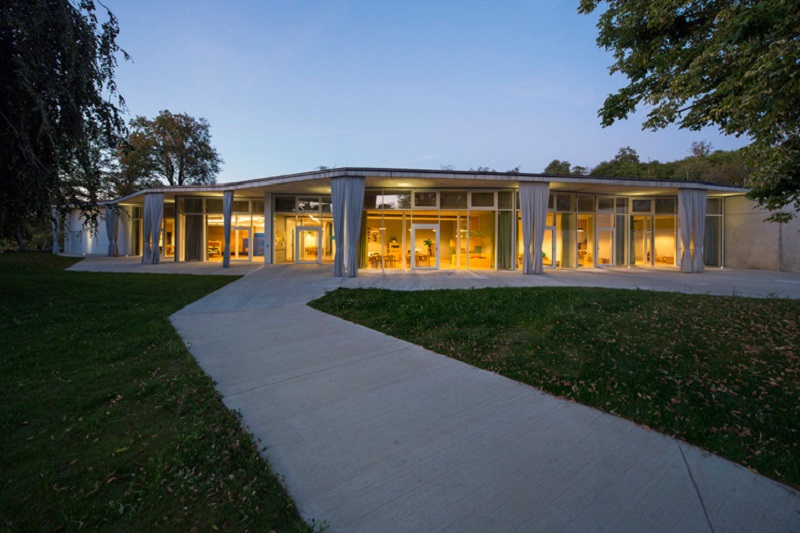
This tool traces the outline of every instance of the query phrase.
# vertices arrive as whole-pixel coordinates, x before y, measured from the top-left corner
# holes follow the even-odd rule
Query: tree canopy
[[[126,194],[159,180],[169,185],[214,184],[223,162],[217,151],[211,144],[210,124],[203,118],[196,119],[184,113],[174,114],[167,110],[163,110],[152,120],[142,116],[134,118],[130,123],[130,134],[126,142],[120,148],[117,154],[119,165],[116,175],[119,183],[117,190],[121,194]]]
[[[101,151],[117,146],[126,128],[121,113],[125,102],[118,93],[114,78],[118,52],[128,57],[115,43],[119,30],[116,18],[107,8],[105,21],[99,21],[93,0],[4,0],[0,5],[0,138],[0,236],[15,237],[22,247],[31,224],[48,218],[52,204],[64,209],[68,206],[81,206],[89,219],[93,217],[101,184]]]
[[[788,205],[800,210],[800,24],[800,3],[796,0],[741,0],[640,2],[632,0],[580,0],[579,12],[592,13],[602,2],[608,8],[600,15],[598,45],[613,52],[614,62],[609,71],[623,73],[629,80],[628,85],[608,96],[599,112],[603,126],[609,126],[643,106],[649,109],[643,127],[657,130],[673,123],[693,131],[714,124],[728,135],[745,136],[753,140],[745,153],[752,168],[750,197],[774,212]],[[792,217],[792,213],[772,213],[771,220],[784,221]]]

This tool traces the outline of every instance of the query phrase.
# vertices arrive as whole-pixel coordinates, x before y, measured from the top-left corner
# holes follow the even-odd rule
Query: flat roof
[[[114,203],[139,203],[145,193],[164,193],[166,198],[188,195],[212,196],[227,191],[247,192],[242,196],[258,196],[267,192],[293,194],[330,194],[330,179],[348,176],[365,178],[367,188],[415,189],[427,189],[446,188],[452,189],[507,188],[517,188],[520,182],[549,182],[551,190],[603,194],[654,196],[676,194],[679,189],[707,190],[710,196],[740,195],[746,193],[747,189],[698,181],[588,176],[568,176],[548,174],[512,172],[373,168],[367,167],[343,167],[209,185],[162,186],[147,188],[117,199]]]

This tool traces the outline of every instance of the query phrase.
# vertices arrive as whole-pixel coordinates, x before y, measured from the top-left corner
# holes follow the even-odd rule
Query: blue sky
[[[134,59],[119,65],[116,78],[131,115],[154,117],[162,108],[208,119],[214,144],[225,161],[218,181],[225,182],[312,170],[320,166],[366,166],[438,169],[447,164],[463,170],[483,166],[501,171],[520,166],[523,172],[540,172],[554,158],[589,167],[612,158],[621,146],[633,146],[643,160],[667,161],[687,156],[692,141],[709,140],[715,149],[733,149],[746,145],[746,139],[721,136],[714,128],[695,133],[674,128],[657,132],[641,131],[642,114],[603,129],[596,114],[607,94],[624,85],[625,78],[607,74],[612,55],[596,46],[596,17],[577,14],[577,1],[471,1],[261,0],[109,0],[105,2],[120,20],[119,43]]]

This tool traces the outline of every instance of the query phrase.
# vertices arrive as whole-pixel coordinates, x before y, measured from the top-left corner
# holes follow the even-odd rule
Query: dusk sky
[[[519,166],[523,172],[540,172],[554,158],[589,167],[612,158],[621,146],[632,146],[643,160],[667,161],[687,156],[692,141],[709,140],[715,149],[735,149],[747,144],[747,139],[722,136],[715,128],[693,133],[675,127],[657,132],[641,131],[642,114],[603,129],[596,114],[607,95],[625,84],[623,76],[608,74],[612,54],[596,47],[596,17],[577,14],[577,0],[563,1],[451,2],[417,1],[312,0],[308,1],[110,0],[104,3],[118,16],[121,30],[118,42],[134,59],[118,66],[117,81],[131,116],[154,117],[162,108],[209,120],[213,143],[225,161],[218,179],[223,182],[314,170],[320,166],[363,166],[438,169],[446,165],[465,170],[482,166],[504,171]]]

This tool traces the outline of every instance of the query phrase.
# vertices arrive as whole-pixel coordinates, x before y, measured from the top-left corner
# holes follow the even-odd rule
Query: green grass
[[[0,460],[3,468],[0,489],[0,515],[4,529],[16,531],[85,529],[114,531],[169,530],[307,531],[290,499],[259,453],[258,445],[241,426],[238,417],[225,408],[210,379],[202,373],[167,319],[171,313],[236,279],[232,277],[81,273],[62,270],[76,261],[47,254],[5,254],[0,257],[0,347],[0,385],[4,395],[0,410]]]
[[[704,448],[782,482],[800,488],[800,302],[782,299],[754,299],[640,291],[585,288],[494,289],[399,292],[385,290],[339,289],[310,304],[316,308],[547,391],[629,419]]]

